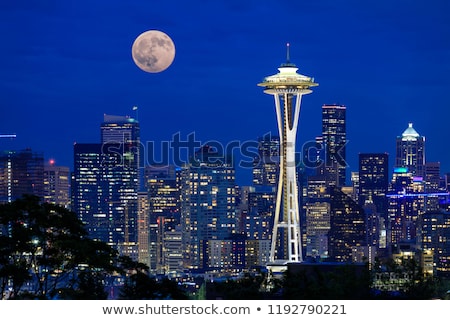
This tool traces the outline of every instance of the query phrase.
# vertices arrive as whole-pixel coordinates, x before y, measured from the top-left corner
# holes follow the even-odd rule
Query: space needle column
[[[296,168],[295,150],[297,129],[300,111],[301,96],[305,94],[311,93],[310,87],[317,86],[313,78],[298,74],[296,65],[290,62],[289,51],[289,44],[287,44],[287,61],[278,68],[279,73],[265,78],[258,86],[264,87],[264,92],[274,96],[278,127],[280,139],[280,168],[275,212],[270,257],[270,263],[285,264],[289,262],[302,262],[300,222]]]

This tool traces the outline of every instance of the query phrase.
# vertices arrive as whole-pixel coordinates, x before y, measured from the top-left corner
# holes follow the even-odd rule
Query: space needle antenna
[[[287,53],[286,62],[288,65],[290,62],[290,46],[289,41],[286,45],[287,49]]]

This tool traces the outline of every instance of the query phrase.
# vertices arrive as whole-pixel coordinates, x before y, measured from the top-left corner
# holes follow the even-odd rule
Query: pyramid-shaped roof
[[[420,136],[418,132],[413,128],[413,124],[411,123],[409,123],[408,128],[403,132],[402,137],[405,138],[418,138]]]

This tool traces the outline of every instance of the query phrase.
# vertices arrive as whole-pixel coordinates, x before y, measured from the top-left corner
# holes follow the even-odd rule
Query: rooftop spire
[[[286,64],[289,64],[290,62],[290,45],[291,44],[287,43],[287,53]]]
[[[290,43],[287,43],[286,46],[286,62],[281,64],[281,67],[296,67],[296,65],[290,62]]]

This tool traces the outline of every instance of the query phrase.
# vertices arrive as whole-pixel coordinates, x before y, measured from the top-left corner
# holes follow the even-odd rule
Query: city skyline
[[[291,59],[299,68],[300,73],[312,75],[321,84],[316,93],[303,104],[300,119],[299,142],[310,141],[320,134],[321,106],[325,104],[341,104],[346,106],[348,116],[347,145],[348,172],[358,170],[358,153],[389,153],[391,167],[395,153],[395,140],[411,121],[419,133],[427,138],[427,161],[440,161],[442,172],[450,172],[450,151],[441,147],[440,138],[445,135],[446,106],[450,101],[448,90],[450,82],[445,76],[449,66],[449,47],[446,41],[450,32],[450,20],[446,18],[449,4],[444,1],[433,1],[433,5],[420,3],[379,1],[370,5],[352,1],[322,1],[315,3],[229,2],[179,4],[174,7],[168,3],[147,4],[143,2],[128,4],[112,1],[107,8],[92,2],[34,4],[28,1],[1,5],[0,14],[5,46],[0,61],[4,76],[0,82],[0,94],[3,98],[0,121],[0,133],[17,133],[16,140],[2,139],[2,150],[20,150],[27,147],[44,154],[47,160],[54,157],[57,165],[73,167],[72,150],[74,142],[87,143],[99,141],[98,125],[105,113],[136,116],[133,106],[138,106],[142,140],[169,141],[178,131],[183,138],[194,132],[200,141],[216,140],[221,142],[254,140],[268,132],[277,132],[272,100],[261,93],[256,84],[285,59],[285,43],[291,43]],[[177,51],[173,65],[161,74],[146,74],[135,66],[131,57],[131,44],[140,33],[150,29],[160,29],[173,38]],[[251,173],[250,168],[237,177],[239,184],[249,184]],[[263,29],[268,24],[276,24],[281,33],[272,28]]]

